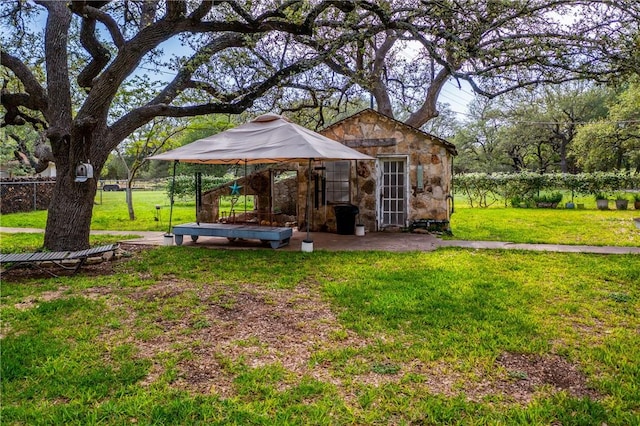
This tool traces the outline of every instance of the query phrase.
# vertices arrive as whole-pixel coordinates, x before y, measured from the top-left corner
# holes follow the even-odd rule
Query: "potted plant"
[[[599,192],[600,193],[596,193],[594,197],[596,201],[597,208],[600,210],[608,210],[608,205],[609,201],[606,195],[606,194]]]
[[[558,204],[563,198],[562,194],[559,192],[554,192],[549,194],[534,197],[534,201],[536,202],[536,206],[542,208],[556,208]]]
[[[623,195],[625,194],[617,194],[615,202],[617,211],[618,210],[627,210],[628,204],[628,199]]]
[[[640,192],[636,193],[635,193],[632,195],[634,200],[634,207],[636,210],[640,210]]]

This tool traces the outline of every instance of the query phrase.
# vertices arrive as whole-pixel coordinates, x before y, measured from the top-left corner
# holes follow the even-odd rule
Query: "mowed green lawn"
[[[95,276],[88,267],[73,277],[17,279],[3,277],[1,301],[2,424],[133,424],[342,425],[346,424],[577,425],[640,425],[640,257],[635,255],[613,256],[507,251],[448,249],[422,253],[352,252],[282,252],[275,250],[217,250],[172,246],[143,251],[113,264],[111,273]]]
[[[503,241],[518,243],[541,243],[579,245],[640,246],[640,229],[636,228],[633,218],[640,217],[640,212],[633,210],[620,211],[614,210],[601,211],[593,210],[502,208],[490,208],[484,209],[460,208],[452,215],[451,224],[453,235],[451,239]]]
[[[506,207],[503,202],[497,202],[488,208],[469,208],[468,200],[458,195],[455,201],[455,211],[451,218],[452,235],[449,239],[501,241],[520,243],[538,243],[580,245],[640,246],[640,230],[636,228],[633,219],[640,217],[640,211],[634,210],[631,202],[628,210],[616,210],[614,201],[609,202],[610,210],[597,210],[595,200],[591,197],[580,196],[575,198],[576,205],[581,204],[586,208],[568,209],[561,207],[553,209],[537,208],[518,208]],[[565,194],[565,201],[570,200],[570,196]]]

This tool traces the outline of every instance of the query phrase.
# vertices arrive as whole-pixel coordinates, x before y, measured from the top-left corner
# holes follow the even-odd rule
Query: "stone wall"
[[[408,209],[406,227],[416,220],[449,220],[449,196],[451,191],[452,177],[451,166],[455,148],[452,144],[418,130],[371,110],[366,110],[331,126],[319,133],[378,159],[406,159],[410,185],[407,189]],[[378,160],[352,162],[350,184],[351,202],[359,208],[358,221],[364,224],[367,231],[381,231],[377,217],[377,200],[379,196],[377,177],[379,173],[378,168]],[[311,223],[311,230],[335,232],[336,228],[334,209],[331,205],[312,208]],[[300,189],[298,203],[301,207],[298,218],[299,223],[303,223],[305,215],[304,211],[307,182],[307,171],[300,171]],[[418,169],[422,169],[422,186],[418,186]]]
[[[0,179],[0,213],[5,214],[38,210],[46,210],[50,203],[55,183],[55,179],[39,178],[14,178]]]
[[[297,208],[296,202],[297,188],[297,179],[295,175],[291,178],[274,180],[273,189],[273,211],[269,212],[271,187],[269,172],[271,171],[267,170],[254,173],[248,176],[239,178],[235,181],[242,187],[240,196],[251,195],[255,197],[254,210],[247,212],[246,218],[244,212],[240,212],[233,218],[221,218],[219,210],[219,197],[231,195],[231,189],[228,184],[222,185],[203,194],[201,209],[198,213],[198,221],[205,223],[213,223],[221,221],[231,221],[256,222],[265,225],[275,225],[282,226],[295,224]],[[298,165],[291,165],[290,169],[295,169]],[[272,173],[280,172],[274,169]]]
[[[274,212],[276,212],[295,217],[297,213],[297,200],[298,184],[297,173],[290,177],[282,179],[278,179],[274,182],[273,191],[273,206]]]

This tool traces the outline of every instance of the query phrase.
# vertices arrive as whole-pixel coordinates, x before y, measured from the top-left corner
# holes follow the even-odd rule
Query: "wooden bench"
[[[241,224],[197,223],[189,223],[187,224],[177,225],[173,227],[173,232],[175,239],[177,245],[182,245],[184,235],[189,235],[192,241],[196,242],[200,236],[226,237],[230,241],[234,241],[238,239],[257,239],[263,242],[268,242],[274,249],[288,245],[293,234],[292,229],[287,227],[275,227]]]
[[[57,275],[40,265],[47,262],[66,270],[73,270],[73,275],[81,268],[88,258],[93,257],[101,256],[106,253],[115,251],[120,246],[117,244],[111,244],[78,251],[64,251],[44,252],[20,253],[0,254],[0,265],[9,265],[5,272],[18,267],[24,266],[35,267],[57,278]]]

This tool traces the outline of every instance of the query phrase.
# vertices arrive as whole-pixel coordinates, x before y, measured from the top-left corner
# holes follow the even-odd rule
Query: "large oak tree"
[[[640,2],[624,0],[519,0],[497,1],[455,0],[424,0],[362,3],[348,21],[337,26],[332,22],[321,23],[314,37],[294,36],[295,41],[320,51],[327,41],[351,31],[355,35],[324,62],[325,69],[332,72],[321,79],[298,76],[298,87],[307,87],[317,98],[328,97],[327,91],[331,87],[340,94],[341,102],[359,92],[371,94],[379,111],[419,128],[439,114],[438,101],[444,85],[451,80],[480,95],[492,98],[523,88],[585,79],[606,83],[626,74],[640,72]]]
[[[354,7],[350,2],[322,1],[265,1],[251,7],[249,3],[230,1],[150,1],[75,1],[17,0],[0,4],[3,32],[0,53],[1,68],[5,83],[2,89],[3,126],[30,124],[46,134],[57,168],[57,179],[47,221],[44,246],[52,250],[88,248],[96,179],[75,183],[75,169],[79,164],[89,162],[98,177],[110,153],[134,131],[157,117],[183,117],[217,113],[237,114],[245,110],[272,88],[322,61],[333,45],[345,42],[339,37],[320,50],[303,52],[252,73],[222,75],[215,81],[200,78],[206,69],[215,68],[225,54],[238,62],[255,63],[258,59],[248,48],[260,49],[262,43],[268,43],[273,51],[279,51],[277,35],[311,36],[319,18],[329,12],[337,19],[344,20]],[[183,45],[181,58],[167,64],[172,70],[161,88],[149,96],[142,96],[127,110],[117,110],[111,106],[119,91],[145,68],[154,70],[164,58],[161,44],[177,40]]]

